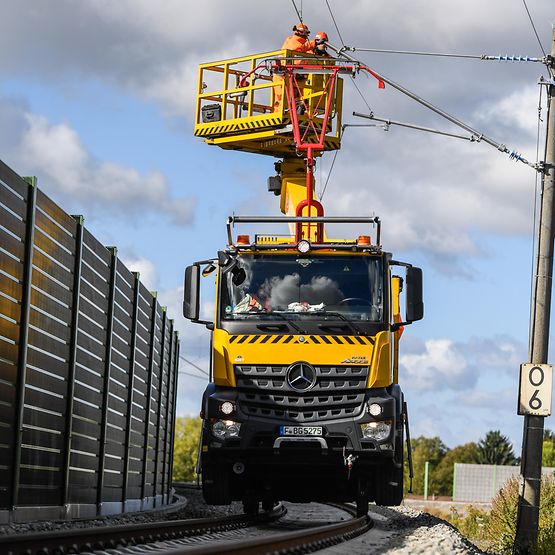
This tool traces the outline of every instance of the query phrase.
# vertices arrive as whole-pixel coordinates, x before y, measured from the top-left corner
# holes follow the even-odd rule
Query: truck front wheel
[[[230,481],[229,474],[229,469],[222,465],[203,465],[202,470],[202,489],[205,502],[210,505],[229,505],[231,501]]]
[[[377,505],[386,506],[396,506],[400,505],[403,499],[403,466],[392,461],[392,462],[383,467],[376,477],[374,498]]]

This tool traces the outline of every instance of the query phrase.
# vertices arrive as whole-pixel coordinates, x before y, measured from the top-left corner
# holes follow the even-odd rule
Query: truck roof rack
[[[250,249],[255,245],[243,245],[239,246],[234,243],[231,228],[235,224],[281,223],[293,223],[297,224],[306,223],[322,224],[329,223],[356,224],[371,224],[377,226],[376,239],[376,244],[366,250],[381,251],[381,220],[376,216],[368,217],[320,216],[316,217],[298,216],[236,216],[234,215],[227,218],[227,228],[228,242],[229,246],[238,249]],[[321,249],[330,248],[347,250],[351,250],[357,246],[350,243],[322,242],[324,243],[311,243],[311,249]],[[272,249],[279,249],[290,248],[293,243],[287,244],[281,244],[271,245]]]

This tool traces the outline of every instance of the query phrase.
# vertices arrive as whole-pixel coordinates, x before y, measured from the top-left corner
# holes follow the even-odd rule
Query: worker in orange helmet
[[[317,39],[313,40],[309,40],[310,31],[307,25],[301,23],[293,26],[293,34],[287,37],[283,43],[282,50],[290,50],[295,52],[308,53],[313,53],[319,55],[325,55],[325,44],[328,39],[326,33],[322,32],[317,35]],[[283,93],[283,78],[274,74],[273,81],[277,85],[274,89],[274,112],[280,112]],[[301,64],[300,60],[295,63]]]
[[[315,36],[314,41],[315,45],[313,51],[316,56],[329,57],[330,56],[326,49],[328,41],[328,37],[327,33],[323,32],[318,32]]]

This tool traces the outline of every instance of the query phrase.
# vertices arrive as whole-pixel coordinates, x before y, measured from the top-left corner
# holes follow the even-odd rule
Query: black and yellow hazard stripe
[[[236,121],[232,123],[229,122],[225,123],[220,122],[212,124],[204,124],[195,128],[194,135],[197,136],[213,136],[240,131],[257,130],[268,127],[275,127],[283,124],[281,117],[266,117],[262,119],[254,119],[247,121]]]
[[[347,345],[373,345],[375,340],[371,337],[363,336],[315,336],[271,335],[232,335],[229,340],[230,343],[241,344],[287,344],[291,343],[302,344],[325,344],[330,345],[334,344]]]

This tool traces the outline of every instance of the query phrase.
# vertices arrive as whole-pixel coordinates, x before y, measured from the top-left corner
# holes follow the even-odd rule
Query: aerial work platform
[[[226,149],[238,150],[279,157],[291,156],[296,151],[293,125],[285,90],[287,79],[280,75],[280,64],[298,64],[304,73],[297,75],[295,89],[300,114],[296,114],[300,128],[314,126],[316,131],[322,131],[326,105],[330,110],[323,142],[324,150],[336,150],[340,148],[341,115],[343,90],[343,80],[324,71],[319,73],[318,67],[330,64],[331,60],[288,50],[281,50],[199,65],[198,83],[194,134],[205,139],[208,144],[213,144]]]

